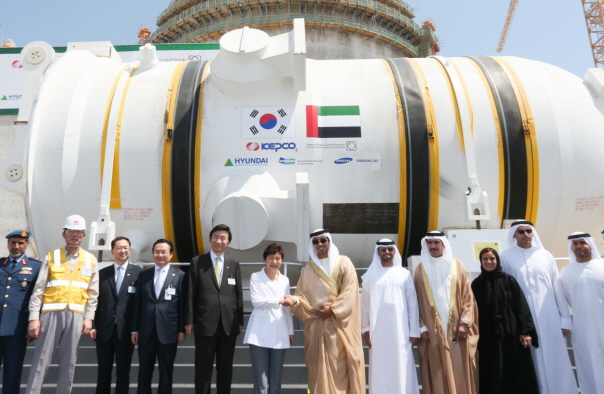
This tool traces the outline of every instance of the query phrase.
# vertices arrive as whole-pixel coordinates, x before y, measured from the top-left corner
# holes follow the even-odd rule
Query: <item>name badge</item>
[[[172,294],[168,294],[166,291],[165,296],[165,300],[171,300],[172,296]]]
[[[128,293],[134,294],[135,292],[136,294],[136,287],[132,286],[129,286],[128,289]]]
[[[166,295],[175,295],[176,293],[176,289],[172,287],[170,287],[166,289]]]
[[[228,285],[236,285],[236,279],[234,278],[228,278]]]
[[[81,275],[84,276],[91,276],[91,267],[84,266],[81,270]]]

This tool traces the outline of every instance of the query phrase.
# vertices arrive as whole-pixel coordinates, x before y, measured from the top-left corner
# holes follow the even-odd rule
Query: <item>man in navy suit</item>
[[[98,303],[94,320],[94,328],[90,334],[91,338],[95,339],[98,364],[98,370],[96,394],[110,394],[113,364],[115,358],[116,370],[115,394],[127,394],[129,389],[131,362],[134,349],[131,339],[131,320],[138,276],[142,268],[129,262],[131,242],[127,237],[118,237],[111,241],[111,252],[115,260],[114,264],[99,270],[99,292]]]
[[[233,359],[237,335],[241,333],[243,322],[243,301],[241,277],[239,263],[225,255],[225,251],[232,239],[230,228],[223,223],[214,227],[210,233],[211,252],[193,258],[190,267],[188,283],[186,330],[188,335],[195,334],[195,394],[210,394],[212,372],[215,357],[217,373],[216,384],[218,394],[229,394],[231,389]]]
[[[22,230],[16,230],[5,236],[8,240],[9,257],[0,259],[0,297],[3,301],[0,310],[0,362],[4,365],[2,394],[18,394],[19,390],[24,358],[26,350],[28,318],[28,305],[42,262],[34,258],[25,256],[25,252],[29,244],[30,232]]]
[[[173,254],[173,245],[171,241],[164,239],[159,239],[154,243],[152,248],[155,265],[152,269],[145,270],[139,274],[137,290],[135,294],[132,327],[132,343],[138,346],[139,364],[138,387],[137,394],[151,394],[151,383],[156,357],[158,362],[159,376],[158,394],[168,394],[172,393],[173,368],[178,344],[183,342],[185,338],[185,332],[184,321],[185,317],[186,285],[183,272],[170,266],[169,262]]]

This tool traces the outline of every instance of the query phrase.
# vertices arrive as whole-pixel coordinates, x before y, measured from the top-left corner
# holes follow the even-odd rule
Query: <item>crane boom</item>
[[[501,52],[503,49],[512,20],[517,7],[518,0],[511,0],[510,3],[507,16],[505,22],[502,33],[501,32],[500,40],[498,45],[497,52]]]
[[[595,67],[604,67],[604,24],[603,20],[604,12],[604,5],[602,0],[596,0],[590,1],[586,0],[582,0],[588,33],[590,40]]]

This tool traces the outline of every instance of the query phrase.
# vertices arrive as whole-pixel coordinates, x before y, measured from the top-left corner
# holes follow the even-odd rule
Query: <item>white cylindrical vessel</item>
[[[136,234],[134,248],[141,259],[151,260],[150,247],[155,239],[166,237],[175,242],[177,259],[182,262],[207,249],[209,230],[220,221],[234,229],[234,255],[242,261],[257,261],[267,242],[283,242],[288,260],[305,261],[309,232],[317,228],[329,228],[341,252],[350,256],[357,266],[369,265],[377,238],[394,238],[405,255],[418,254],[420,238],[430,229],[475,228],[477,216],[483,228],[502,228],[505,219],[528,219],[534,221],[547,248],[563,256],[566,252],[565,236],[575,230],[599,232],[603,211],[604,184],[592,181],[603,176],[604,120],[597,97],[581,79],[551,65],[513,57],[483,57],[369,60],[298,61],[294,53],[277,53],[267,39],[267,49],[239,52],[247,68],[237,66],[238,52],[229,42],[213,62],[152,62],[125,64],[81,50],[69,51],[53,63],[44,77],[30,121],[26,173],[27,208],[32,229],[41,253],[53,249],[61,240],[57,230],[66,216],[77,213],[95,222],[103,202],[103,190],[110,195],[110,216],[115,225],[115,235]],[[112,164],[112,187],[103,189],[102,171],[108,159]],[[467,202],[479,192],[482,198]]]

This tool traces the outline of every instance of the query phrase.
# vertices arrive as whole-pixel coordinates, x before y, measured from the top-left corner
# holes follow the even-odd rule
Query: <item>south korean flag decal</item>
[[[294,106],[282,106],[278,107],[242,107],[241,118],[242,119],[241,138],[247,139],[262,138],[281,138],[286,137],[291,138],[295,136]]]

